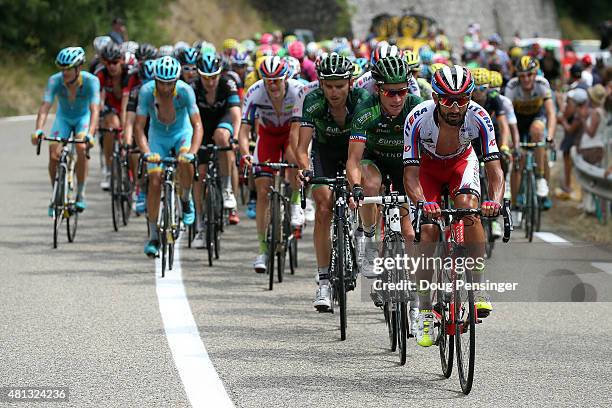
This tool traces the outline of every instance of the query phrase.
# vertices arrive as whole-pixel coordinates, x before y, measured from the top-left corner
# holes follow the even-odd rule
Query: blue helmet
[[[365,72],[369,70],[369,68],[370,64],[368,59],[366,58],[356,58],[354,61],[354,63],[360,66],[364,73]]]
[[[198,59],[197,63],[197,67],[199,74],[204,75],[210,76],[219,74],[222,69],[220,58],[217,54],[210,52],[205,52]]]
[[[232,65],[245,66],[249,64],[250,58],[247,52],[241,51],[239,51],[234,54],[230,56],[230,62]]]
[[[156,80],[164,82],[172,82],[178,80],[180,76],[181,70],[181,66],[179,62],[174,58],[170,56],[165,56],[158,59],[155,66],[154,75]]]
[[[139,63],[139,75],[142,81],[146,82],[154,79],[155,75],[155,68],[158,61],[151,59],[143,61]]]
[[[180,49],[177,58],[182,65],[195,65],[197,62],[198,53],[197,49],[191,47],[187,47],[189,48]]]
[[[434,53],[429,46],[422,46],[419,51],[419,56],[423,64],[429,65],[432,61],[434,56]]]
[[[58,54],[56,58],[55,63],[58,67],[62,69],[66,69],[75,67],[79,66],[85,62],[85,50],[81,47],[68,47],[61,50]]]

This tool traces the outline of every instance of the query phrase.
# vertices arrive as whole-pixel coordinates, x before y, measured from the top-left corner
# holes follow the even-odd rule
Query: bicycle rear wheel
[[[132,207],[132,183],[128,166],[127,159],[123,159],[120,166],[121,170],[121,186],[120,190],[121,202],[121,208],[122,222],[124,226],[127,226],[130,218]]]
[[[530,174],[527,201],[529,209],[529,219],[528,221],[530,225],[528,231],[528,241],[532,243],[534,231],[536,227],[536,214],[538,210],[538,200],[536,194],[536,184],[535,175],[532,173]]]
[[[292,233],[290,223],[289,202],[282,200],[281,204],[282,210],[282,222],[281,233],[279,238],[279,242],[281,243],[279,250],[277,252],[277,258],[278,282],[282,282],[285,270],[286,258],[287,253],[289,250],[290,237]],[[291,255],[290,257],[290,263],[291,261]]]
[[[397,335],[396,316],[394,312],[392,302],[389,301],[384,303],[383,310],[385,321],[387,327],[390,345],[390,351],[394,353],[397,349],[397,341],[398,337]]]
[[[120,172],[121,174],[120,164],[117,156],[113,155],[111,163],[111,172],[110,183],[112,219],[114,231],[118,231],[120,221],[121,213],[121,177]]]
[[[70,215],[66,219],[67,234],[68,242],[73,243],[76,236],[77,229],[78,223],[78,213],[79,212],[70,210]]]
[[[346,242],[343,213],[339,215],[336,225],[337,230],[336,243],[337,246],[336,253],[337,258],[335,263],[336,267],[335,274],[335,279],[336,293],[338,304],[340,311],[340,323],[341,341],[346,339],[347,320],[346,301],[345,279],[346,251]]]
[[[215,187],[210,184],[206,184],[204,190],[206,193],[204,203],[204,212],[205,216],[204,225],[206,229],[206,244],[208,259],[208,265],[211,266],[213,265],[215,238],[216,227],[214,206],[216,201],[215,196],[216,191]]]
[[[463,393],[467,395],[471,390],[473,382],[475,357],[475,330],[476,320],[474,300],[474,295],[472,290],[466,290],[464,285],[462,290],[455,290],[455,329],[457,361],[457,365],[460,383]],[[472,285],[472,279],[471,271],[465,270],[464,277],[466,284]]]
[[[441,366],[443,374],[448,379],[452,373],[454,353],[454,331],[451,330],[451,323],[453,319],[451,312],[455,308],[451,304],[451,293],[445,291],[440,288],[436,290],[433,311],[437,321],[434,326],[438,329],[435,338],[439,349]],[[443,287],[451,283],[450,274],[449,269],[439,268],[437,272],[437,283]]]
[[[396,309],[398,326],[398,349],[400,361],[400,365],[405,365],[406,361],[407,338],[408,328],[408,312],[407,303],[403,301],[397,303]]]

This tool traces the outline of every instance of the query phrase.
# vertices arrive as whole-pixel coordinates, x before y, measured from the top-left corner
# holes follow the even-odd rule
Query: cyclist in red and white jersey
[[[242,117],[242,124],[239,135],[239,140],[242,157],[242,165],[253,163],[278,162],[283,159],[296,164],[294,150],[298,139],[301,116],[301,104],[298,104],[298,98],[302,85],[299,81],[287,78],[288,68],[285,61],[277,56],[267,56],[259,68],[262,78],[249,88],[243,102]],[[265,233],[267,223],[266,216],[268,204],[268,195],[272,181],[273,172],[270,168],[259,167],[254,169],[257,198],[256,220],[259,245],[259,254],[254,263],[254,269],[259,273],[266,272],[267,256],[267,249]],[[295,228],[304,224],[304,214],[299,204],[300,199],[294,171],[289,175],[294,185],[291,210],[292,214],[291,223]],[[258,137],[253,158],[249,153],[249,136],[256,119],[258,123]]]
[[[480,188],[478,159],[471,145],[473,139],[480,138],[489,186],[490,201],[483,202],[481,206],[484,216],[497,216],[500,212],[504,183],[492,120],[485,109],[471,100],[474,84],[470,70],[461,66],[456,65],[437,70],[432,79],[433,100],[421,103],[412,110],[406,120],[404,130],[404,181],[405,189],[413,202],[423,201],[425,217],[431,218],[440,217],[441,190],[446,184],[455,208],[478,208]],[[417,321],[417,344],[426,347],[433,345],[433,318],[429,290],[418,290],[420,311]],[[484,231],[477,216],[465,217],[465,240],[471,250],[470,257],[484,257]],[[475,291],[475,303],[480,317],[485,317],[493,309],[488,294],[483,291]],[[422,225],[422,239],[423,243],[436,243],[438,232],[433,225]],[[431,282],[432,271],[424,268],[417,272],[417,281]],[[484,269],[475,267],[473,273],[475,282],[484,282]],[[433,255],[431,245],[423,248],[426,256]]]

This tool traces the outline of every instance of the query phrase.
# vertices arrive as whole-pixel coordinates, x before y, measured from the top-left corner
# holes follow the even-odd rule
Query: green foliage
[[[27,52],[35,55],[46,54],[50,56],[55,54],[59,48],[69,45],[89,45],[96,35],[102,35],[110,31],[110,23],[113,17],[118,16],[125,18],[127,23],[129,36],[139,40],[156,40],[164,34],[157,28],[157,18],[168,0],[69,0],[0,0],[0,8],[3,12],[3,23],[0,27],[0,49],[16,52]]]
[[[589,0],[588,5],[582,0],[555,0],[555,3],[561,26],[563,38],[572,39],[598,38],[598,27],[604,20],[609,19],[612,15],[612,8],[609,0]]]

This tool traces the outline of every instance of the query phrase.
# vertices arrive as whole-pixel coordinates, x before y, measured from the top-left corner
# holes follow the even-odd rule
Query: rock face
[[[382,13],[401,16],[406,13],[413,13],[423,15],[435,19],[440,27],[444,29],[447,35],[454,46],[460,45],[469,23],[475,22],[480,24],[482,33],[485,37],[495,32],[501,35],[505,43],[510,43],[515,32],[519,31],[521,38],[533,37],[535,33],[542,37],[560,38],[560,32],[557,15],[553,0],[516,0],[510,1],[496,0],[347,0],[352,10],[352,28],[354,35],[358,38],[364,38],[368,34],[372,18]]]

